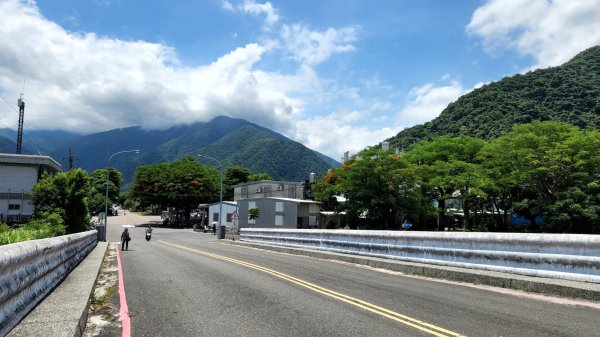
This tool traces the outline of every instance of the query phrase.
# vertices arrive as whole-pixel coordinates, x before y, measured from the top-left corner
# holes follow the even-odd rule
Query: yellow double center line
[[[160,243],[198,254],[229,262],[269,274],[321,294],[341,301],[406,325],[435,336],[444,337],[452,336],[459,337],[464,337],[466,336],[434,325],[378,306],[362,300],[333,291],[294,277],[265,267],[239,260],[183,246],[165,241],[159,240]]]

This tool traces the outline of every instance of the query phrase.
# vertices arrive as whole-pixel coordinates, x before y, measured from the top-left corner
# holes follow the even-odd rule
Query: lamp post
[[[107,223],[108,211],[108,197],[109,175],[109,164],[111,160],[114,156],[119,154],[132,152],[137,153],[141,152],[138,150],[126,150],[124,151],[120,151],[115,153],[111,155],[107,161],[106,174],[106,184],[105,205],[104,227],[104,228],[102,236],[102,241],[106,242]]]
[[[219,217],[219,226],[222,226],[222,216],[223,188],[223,165],[218,159],[211,157],[203,155],[199,155],[197,156],[202,157],[214,160],[218,162],[220,166],[220,198]]]

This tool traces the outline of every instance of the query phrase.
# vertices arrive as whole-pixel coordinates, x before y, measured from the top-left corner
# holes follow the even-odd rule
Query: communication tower
[[[25,107],[25,103],[23,99],[23,94],[21,93],[20,97],[18,100],[19,111],[18,132],[16,150],[16,154],[21,154],[22,138],[23,134],[24,112]]]

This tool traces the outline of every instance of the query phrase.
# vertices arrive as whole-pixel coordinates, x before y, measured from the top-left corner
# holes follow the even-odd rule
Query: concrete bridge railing
[[[337,230],[254,229],[242,228],[240,234],[240,240],[250,242],[301,248],[324,250],[328,251],[394,259],[405,261],[512,273],[530,276],[546,277],[595,283],[600,283],[600,235],[557,234],[503,233],[377,231]]]
[[[87,255],[97,245],[97,231],[94,230],[75,234],[45,239],[28,241],[9,245],[0,246],[0,336],[7,334],[16,324],[69,274]]]

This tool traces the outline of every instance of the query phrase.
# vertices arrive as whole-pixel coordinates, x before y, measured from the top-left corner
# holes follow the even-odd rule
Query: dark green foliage
[[[90,179],[90,186],[88,196],[88,206],[91,211],[94,211],[100,209],[104,210],[106,201],[106,169],[99,169],[92,172]],[[124,179],[123,175],[119,171],[114,168],[109,168],[108,204],[111,205],[119,201],[120,189]]]
[[[88,213],[87,199],[89,179],[84,170],[77,169],[59,173],[54,176],[45,176],[37,183],[33,186],[32,193],[32,203],[35,207],[34,216],[35,219],[43,219],[44,215],[55,213],[60,215],[63,221],[67,233],[77,233],[85,230],[89,222]]]
[[[400,222],[396,220],[409,220],[414,223],[418,223],[420,228],[424,223],[423,219],[433,211],[429,197],[421,192],[416,171],[416,165],[410,163],[404,158],[389,151],[385,151],[375,148],[369,148],[352,157],[339,168],[330,171],[312,187],[318,201],[330,202],[333,195],[344,194],[349,201],[338,205],[338,211],[345,211],[347,215],[347,220],[352,227],[359,227],[365,229],[397,229]]]
[[[258,208],[251,208],[248,210],[248,214],[249,220],[255,220],[259,218],[260,216],[260,209]]]
[[[600,132],[582,129],[565,123],[537,121],[533,123],[515,126],[511,132],[488,142],[480,139],[467,137],[442,137],[418,143],[409,151],[397,156],[372,148],[363,151],[346,162],[339,168],[329,172],[313,186],[317,199],[331,205],[334,195],[345,194],[349,201],[337,205],[337,211],[344,210],[351,225],[372,228],[387,228],[384,224],[398,225],[398,219],[408,219],[415,225],[413,229],[441,229],[456,226],[465,230],[486,231],[504,231],[512,229],[509,219],[512,213],[530,220],[530,225],[516,229],[538,232],[600,234]],[[459,207],[446,214],[448,199],[459,202]],[[462,223],[450,222],[458,212]],[[431,207],[431,200],[437,200],[437,211]],[[535,221],[540,217],[544,219],[541,223]]]
[[[209,203],[219,200],[220,180],[220,172],[213,168],[200,165],[195,158],[190,156],[169,164],[164,163],[144,166],[137,169],[132,187],[131,196],[139,201],[140,206],[145,207],[153,205],[163,207],[171,207],[188,211],[202,203]]]
[[[32,220],[26,224],[16,229],[11,229],[7,224],[0,223],[0,245],[8,244],[25,241],[45,238],[63,235],[65,234],[65,230],[63,221],[60,215],[56,214],[42,214],[40,218]]]
[[[389,140],[393,147],[406,148],[422,139],[430,140],[440,136],[467,136],[490,140],[510,131],[514,125],[529,123],[536,120],[545,121],[559,121],[583,128],[589,127],[600,130],[600,45],[584,51],[562,66],[532,71],[524,75],[516,75],[488,84],[465,95],[449,105],[437,118],[427,123],[404,130]]]

